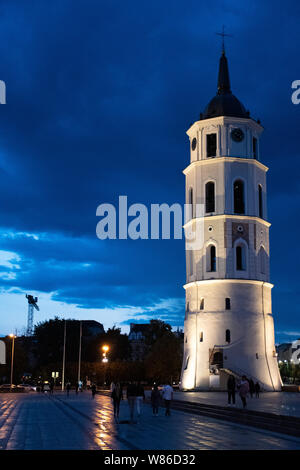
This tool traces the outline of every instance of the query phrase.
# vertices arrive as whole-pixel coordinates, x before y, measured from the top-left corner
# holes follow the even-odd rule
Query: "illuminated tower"
[[[271,300],[272,285],[269,281],[269,223],[267,219],[266,175],[268,169],[260,160],[260,137],[263,129],[259,121],[255,121],[237,98],[231,92],[227,60],[224,49],[220,58],[217,93],[198,120],[187,131],[190,141],[190,164],[184,171],[186,178],[186,203],[204,205],[204,245],[199,249],[186,252],[187,279],[185,287],[186,295],[186,306],[184,344],[184,355],[181,382],[182,389],[225,389],[229,372],[238,377],[245,375],[260,383],[265,390],[281,390],[281,381],[276,358]]]

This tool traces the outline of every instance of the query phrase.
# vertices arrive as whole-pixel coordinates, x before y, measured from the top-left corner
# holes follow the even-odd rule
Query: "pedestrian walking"
[[[158,416],[158,412],[160,403],[161,396],[159,391],[158,389],[158,385],[156,384],[155,383],[151,393],[151,401],[153,413],[153,416]]]
[[[130,382],[129,383],[127,387],[127,398],[129,407],[130,415],[130,422],[133,423],[134,419],[135,406],[136,404],[137,388],[135,384]]]
[[[247,376],[242,376],[242,380],[240,381],[238,386],[239,392],[240,397],[243,405],[244,410],[245,409],[247,405],[246,398],[249,391],[249,383],[246,377]]]
[[[50,382],[50,395],[53,395],[54,386],[54,382],[53,378]]]
[[[115,383],[112,381],[110,385],[110,393],[112,394],[113,391],[115,387]]]
[[[253,380],[251,379],[253,378],[250,378],[249,383],[249,390],[251,398],[253,398],[253,397],[255,390],[255,385]]]
[[[116,421],[119,421],[119,416],[120,402],[122,398],[123,400],[123,391],[122,386],[118,381],[113,388],[111,395],[113,401],[114,413],[114,417]]]
[[[255,383],[255,394],[256,398],[259,398],[260,390],[260,385],[258,381]]]
[[[163,387],[163,397],[165,404],[165,416],[169,416],[171,415],[170,410],[171,406],[171,402],[173,398],[173,389],[170,383],[169,383]]]
[[[67,397],[69,397],[69,393],[71,388],[71,383],[68,381],[66,385]]]
[[[144,388],[140,382],[138,382],[137,387],[136,398],[136,402],[138,421],[142,413],[143,402],[145,401],[145,397]]]
[[[94,399],[96,392],[96,386],[94,382],[91,387],[92,394],[92,398]]]
[[[231,400],[232,402],[232,403],[235,407],[235,399],[236,383],[235,378],[233,375],[229,375],[229,377],[227,383],[228,401],[228,405],[231,405]]]

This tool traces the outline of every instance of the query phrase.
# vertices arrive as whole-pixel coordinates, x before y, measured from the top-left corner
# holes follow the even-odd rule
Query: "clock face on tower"
[[[241,142],[244,138],[244,133],[241,128],[236,128],[231,131],[231,137],[233,141],[237,142]]]

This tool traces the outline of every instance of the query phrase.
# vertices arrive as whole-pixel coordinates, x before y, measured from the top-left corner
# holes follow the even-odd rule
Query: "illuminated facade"
[[[217,94],[210,102],[198,121],[193,124],[187,132],[190,139],[190,164],[184,171],[186,178],[186,203],[204,205],[204,245],[199,249],[186,251],[187,281],[185,286],[186,296],[186,309],[184,333],[184,355],[181,379],[181,389],[197,389],[202,390],[225,389],[229,372],[238,378],[244,375],[258,382],[266,390],[281,390],[281,380],[278,368],[274,340],[274,329],[271,300],[272,285],[269,281],[269,223],[267,219],[266,175],[268,168],[260,162],[259,140],[263,129],[259,121],[253,120],[240,101],[231,93],[227,60],[224,50],[220,59]]]

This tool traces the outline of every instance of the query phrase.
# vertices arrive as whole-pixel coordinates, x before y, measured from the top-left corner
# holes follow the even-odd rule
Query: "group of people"
[[[139,382],[128,382],[126,393],[126,397],[128,402],[130,419],[131,424],[135,422],[135,414],[137,418],[137,422],[139,422],[142,412],[143,404],[145,401],[145,393],[143,385]],[[163,387],[162,394],[159,390],[157,385],[155,384],[151,392],[151,403],[153,412],[153,416],[158,416],[159,407],[163,398],[165,405],[165,415],[170,416],[171,401],[173,398],[173,389],[169,383]],[[123,398],[123,388],[120,382],[112,382],[110,389],[111,396],[113,403],[114,413],[114,417],[117,422],[119,422],[120,403]]]
[[[238,390],[242,403],[244,409],[247,405],[247,396],[249,392],[251,397],[252,399],[255,392],[256,399],[259,398],[260,389],[260,385],[258,381],[255,384],[251,377],[249,380],[244,374],[241,379],[237,384],[234,376],[230,375],[227,382],[228,402],[229,405],[235,405],[235,399],[236,389]]]

